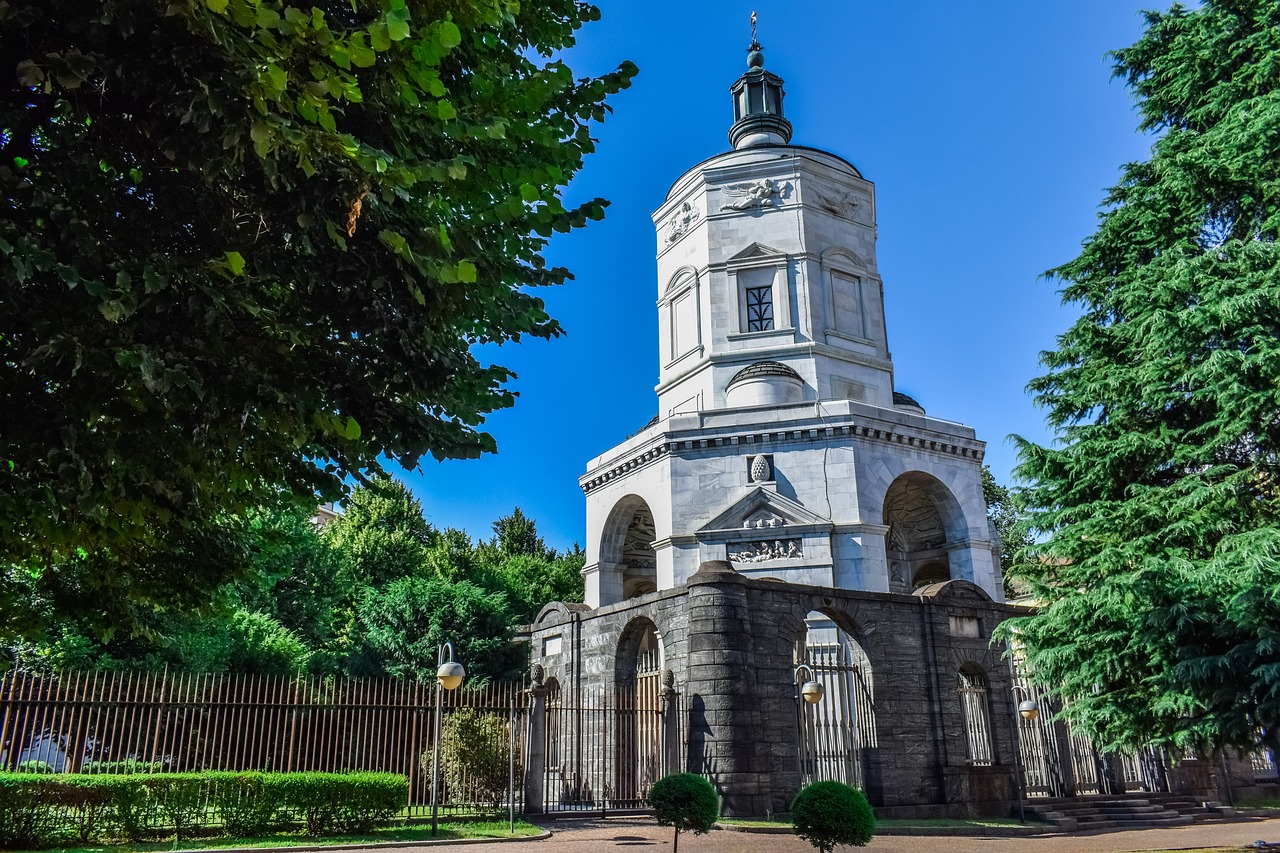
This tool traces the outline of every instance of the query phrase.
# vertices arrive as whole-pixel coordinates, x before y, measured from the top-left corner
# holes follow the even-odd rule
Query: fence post
[[[524,809],[526,814],[540,814],[545,812],[545,758],[546,736],[546,698],[549,690],[544,686],[544,668],[539,664],[534,664],[531,670],[533,685],[526,691],[529,697],[529,711],[527,722],[526,753],[524,767]]]
[[[680,710],[679,695],[674,686],[674,673],[670,668],[664,668],[662,672],[662,763],[662,776],[680,772],[680,733],[679,716]]]

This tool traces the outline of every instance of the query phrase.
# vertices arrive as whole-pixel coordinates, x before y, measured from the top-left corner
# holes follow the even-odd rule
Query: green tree
[[[505,592],[509,601],[509,613],[514,624],[530,624],[544,606],[553,601],[581,601],[585,591],[581,570],[585,562],[581,555],[570,554],[550,560],[529,556],[514,556],[506,558],[494,568],[492,584]]]
[[[334,611],[346,597],[339,583],[341,553],[323,538],[312,518],[312,511],[295,509],[283,511],[259,511],[251,515],[250,529],[257,540],[247,574],[235,583],[231,598],[243,609],[268,615],[299,636],[313,649],[325,643],[332,636]]]
[[[496,809],[501,807],[509,792],[512,768],[511,729],[505,713],[484,712],[469,708],[455,708],[444,717],[441,728],[441,767],[447,798],[457,802],[481,802]],[[429,747],[421,757],[424,772],[430,773],[435,752]],[[514,763],[515,778],[521,778],[522,766],[517,754]]]
[[[438,647],[446,641],[453,642],[456,659],[466,667],[469,680],[512,677],[522,669],[523,651],[513,644],[505,596],[484,590],[466,581],[454,583],[438,578],[409,577],[395,581],[384,590],[370,590],[362,602],[359,611],[360,636],[376,656],[387,673],[398,677],[431,680],[435,678]]]
[[[1083,315],[1042,359],[1049,372],[1029,385],[1058,436],[1051,447],[1021,441],[1019,476],[1031,484],[1024,494],[1040,541],[1017,570],[1041,604],[1038,614],[1006,624],[1025,649],[1034,676],[1069,700],[1068,716],[1110,745],[1175,740],[1211,747],[1254,745],[1259,731],[1272,749],[1280,748],[1280,674],[1275,641],[1280,634],[1280,256],[1280,59],[1280,7],[1272,0],[1206,0],[1201,6],[1148,14],[1140,41],[1114,54],[1116,75],[1125,78],[1138,99],[1142,131],[1157,133],[1149,161],[1127,164],[1080,256],[1050,273],[1063,284],[1064,303],[1081,307]]]
[[[677,853],[680,830],[691,831],[696,835],[709,833],[720,816],[720,799],[711,782],[702,776],[689,773],[678,773],[666,776],[654,783],[648,796],[660,826],[674,826],[673,853]]]
[[[863,793],[857,789],[836,781],[818,781],[805,786],[796,796],[790,809],[796,834],[824,853],[831,853],[835,846],[865,846],[873,836],[876,822],[873,810]]]
[[[326,525],[323,536],[339,555],[339,584],[351,597],[358,598],[366,587],[380,588],[397,579],[421,573],[427,565],[427,556],[436,533],[425,520],[420,503],[402,482],[386,477],[379,477],[366,486],[356,488],[343,508],[343,515]]]
[[[605,98],[629,84],[633,65],[596,79],[577,79],[555,55],[598,10],[578,1],[422,0],[146,0],[89,4],[78,0],[10,0],[0,5],[0,55],[7,59],[0,100],[0,407],[0,562],[5,568],[0,634],[35,635],[50,616],[74,609],[79,592],[129,618],[131,606],[171,608],[203,600],[234,573],[203,546],[211,521],[293,497],[333,499],[388,458],[413,468],[421,457],[473,457],[496,446],[481,426],[486,413],[512,404],[508,369],[476,360],[474,345],[556,335],[562,330],[527,287],[560,284],[570,273],[543,262],[546,239],[604,215],[601,199],[566,209],[559,194],[594,146],[589,126],[606,115]],[[111,568],[89,582],[76,566],[85,552]]]
[[[474,578],[477,568],[477,556],[470,538],[464,531],[453,528],[448,528],[437,534],[433,543],[426,553],[426,565],[430,573],[447,580],[455,581]]]
[[[981,480],[989,523],[1001,542],[1000,565],[1008,592],[1017,594],[1018,590],[1011,589],[1011,577],[1014,573],[1014,566],[1023,551],[1033,541],[1026,525],[1023,503],[1019,492],[996,481],[988,466],[982,465]]]

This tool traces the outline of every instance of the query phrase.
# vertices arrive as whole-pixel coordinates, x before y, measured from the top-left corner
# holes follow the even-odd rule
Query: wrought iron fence
[[[591,690],[579,698],[556,688],[547,698],[547,708],[544,783],[546,812],[551,813],[646,809],[649,790],[658,779],[682,768],[680,744],[684,744],[683,703],[680,696],[671,691],[663,696],[656,679],[640,679],[615,691]]]
[[[409,813],[418,814],[430,808],[430,762],[422,762],[431,745],[435,684],[386,678],[332,679],[314,677],[171,673],[81,673],[50,677],[14,672],[0,678],[0,770],[13,770],[27,762],[43,762],[56,771],[91,773],[127,769],[166,772],[197,770],[370,770],[401,773],[410,779]],[[492,740],[485,752],[491,765],[509,753],[514,731],[516,756],[522,755],[526,712],[522,684],[494,683],[445,693],[443,726],[447,734],[452,714],[466,708],[483,721],[471,736]],[[497,772],[450,756],[458,766],[442,772],[449,779],[442,796],[444,812],[468,812],[495,806],[492,781],[479,777]]]

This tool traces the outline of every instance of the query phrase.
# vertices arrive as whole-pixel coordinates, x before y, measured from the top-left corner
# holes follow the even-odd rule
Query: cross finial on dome
[[[767,144],[788,145],[792,131],[790,123],[783,117],[782,104],[783,95],[781,78],[765,69],[762,49],[757,36],[758,14],[753,10],[750,15],[751,37],[747,59],[748,69],[730,88],[734,99],[735,121],[728,134],[735,149]]]
[[[757,68],[763,66],[762,48],[758,41],[757,32],[757,13],[753,10],[750,17],[751,31],[751,40],[748,50],[748,64],[749,68]]]

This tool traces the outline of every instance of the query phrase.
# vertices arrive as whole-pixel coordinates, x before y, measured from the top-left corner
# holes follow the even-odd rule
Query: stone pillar
[[[1044,710],[1053,710],[1055,718],[1050,728],[1050,736],[1054,742],[1054,752],[1057,756],[1057,763],[1055,768],[1061,785],[1061,791],[1057,796],[1072,797],[1077,795],[1074,763],[1073,756],[1073,746],[1068,726],[1060,720],[1056,719],[1058,708],[1056,705]]]
[[[674,674],[670,668],[664,668],[662,672],[663,687],[661,696],[662,706],[662,776],[680,772],[683,768],[679,753],[680,746],[679,716],[681,711],[678,692],[674,687]]]
[[[1099,756],[1100,765],[1099,786],[1099,793],[1115,796],[1125,793],[1123,774],[1120,758],[1115,752],[1109,752]]]
[[[529,697],[529,711],[527,725],[526,750],[524,765],[524,811],[528,814],[541,814],[545,812],[545,755],[547,714],[545,701],[549,690],[543,685],[544,669],[540,664],[533,664],[532,671],[533,686],[526,691]]]
[[[748,600],[748,581],[724,561],[708,561],[688,580],[689,615],[686,695],[689,701],[688,771],[708,777],[722,796],[722,811],[727,816],[755,816],[764,814],[769,805],[756,758],[756,706]]]

